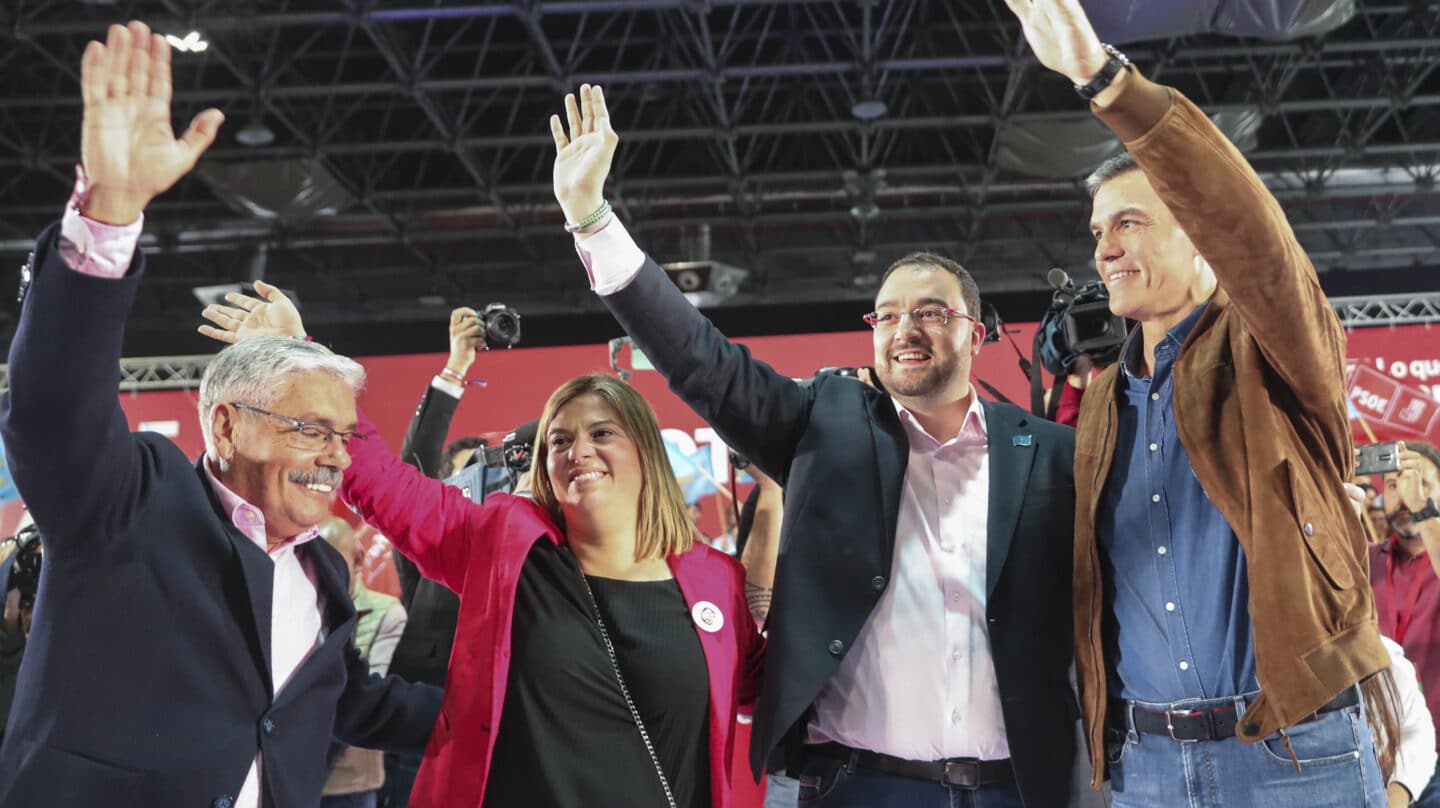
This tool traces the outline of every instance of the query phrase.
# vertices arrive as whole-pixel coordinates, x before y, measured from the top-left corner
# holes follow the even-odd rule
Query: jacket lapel
[[[250,638],[252,657],[258,658],[269,697],[273,700],[274,694],[271,660],[271,638],[274,565],[266,553],[234,527],[229,514],[225,514],[203,467],[204,455],[195,463],[200,485],[209,499],[222,529],[236,554],[242,570],[244,590],[248,598],[254,633]]]
[[[870,425],[875,451],[881,513],[885,521],[882,535],[885,542],[885,574],[889,575],[889,566],[892,561],[902,492],[908,463],[909,443],[892,400],[888,395],[878,393],[866,396],[870,411]]]
[[[297,555],[313,570],[316,577],[317,589],[324,602],[322,624],[326,633],[327,640],[344,626],[355,614],[351,592],[345,576],[346,568],[338,553],[321,538],[317,537],[296,548]]]
[[[989,487],[987,525],[986,587],[987,599],[994,591],[1010,549],[1037,447],[1034,436],[1026,430],[1030,420],[1027,415],[1016,416],[1014,412],[982,400],[988,437]]]
[[[692,620],[704,654],[708,671],[710,763],[713,778],[719,776],[715,764],[726,764],[725,754],[730,748],[730,727],[736,712],[734,681],[738,664],[737,621],[749,616],[733,614],[735,600],[724,586],[725,576],[720,569],[707,570],[706,550],[698,547],[681,555],[671,555],[668,561],[687,605],[691,608]],[[724,621],[717,630],[704,630],[701,623],[702,619],[714,626],[713,619],[718,613]]]

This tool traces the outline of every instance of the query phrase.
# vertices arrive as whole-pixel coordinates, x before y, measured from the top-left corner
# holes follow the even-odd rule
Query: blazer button
[[[838,639],[836,640],[832,640],[829,644],[829,650],[831,654],[838,657],[844,652],[844,643]]]
[[[872,588],[877,591],[883,590],[886,584],[886,579],[882,576],[875,576],[871,582]]]
[[[213,801],[213,808],[233,808],[234,802],[230,796],[226,795],[222,795]]]
[[[274,731],[274,722],[268,717],[262,720],[261,727],[263,732],[268,735]]]
[[[1306,522],[1303,527],[1304,534],[1307,536],[1313,536],[1314,532],[1314,528],[1313,523]]]

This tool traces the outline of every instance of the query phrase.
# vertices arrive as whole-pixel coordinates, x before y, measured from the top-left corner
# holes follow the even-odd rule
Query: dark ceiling
[[[878,270],[903,252],[929,248],[959,257],[1011,320],[1039,317],[1049,267],[1091,273],[1086,203],[1076,173],[1044,177],[1006,157],[1000,133],[1060,137],[1089,115],[1066,82],[1035,64],[1002,0],[609,0],[497,3],[412,0],[173,0],[61,2],[6,1],[0,14],[0,260],[18,264],[35,232],[56,217],[69,192],[79,133],[78,67],[82,46],[109,22],[141,17],[166,34],[198,31],[210,47],[175,57],[176,121],[216,104],[229,120],[201,169],[151,206],[146,228],[150,272],[132,318],[128,354],[175,354],[207,349],[190,334],[199,319],[192,288],[262,276],[299,294],[312,329],[353,353],[440,351],[448,306],[503,300],[525,313],[527,344],[590,341],[616,332],[587,288],[549,187],[553,149],[546,122],[564,91],[586,81],[603,83],[622,142],[609,193],[643,245],[663,261],[710,257],[751,271],[719,321],[737,334],[855,327]],[[1260,114],[1250,159],[1282,201],[1331,294],[1434,290],[1440,259],[1440,3],[1367,0],[1338,28],[1320,37],[1273,41],[1206,35],[1125,44],[1145,73],[1179,87],[1208,110]],[[285,211],[279,218],[256,218],[216,189],[251,185],[234,193]],[[270,145],[243,146],[235,136],[251,123],[275,136]],[[883,101],[883,115],[870,121],[856,114],[857,101]],[[339,210],[322,216],[296,213],[317,196]]]

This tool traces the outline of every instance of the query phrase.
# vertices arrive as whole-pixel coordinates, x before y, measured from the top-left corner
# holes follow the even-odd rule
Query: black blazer
[[[402,590],[402,601],[408,613],[407,624],[392,658],[390,673],[408,680],[424,682],[443,687],[458,621],[459,597],[445,586],[422,576],[417,566],[396,549],[392,556]],[[432,478],[438,476],[443,456],[444,442],[460,400],[428,384],[410,424],[402,444],[401,458]]]
[[[851,379],[827,376],[799,385],[751,357],[747,348],[729,343],[649,258],[629,286],[603,299],[631,337],[679,395],[733,447],[785,486],[785,505],[763,684],[755,715],[750,758],[757,779],[771,748],[802,736],[814,699],[835,671],[888,584],[909,444],[890,397]],[[1070,571],[1074,505],[1072,429],[1033,417],[1013,405],[985,403],[990,467],[987,618],[1007,734],[1019,787],[1028,806],[1064,806],[1070,786],[1078,707],[1066,677],[1073,651]]]
[[[263,804],[270,808],[314,808],[327,774],[326,755],[332,735],[352,745],[421,751],[439,712],[439,690],[370,676],[353,643],[355,620],[343,558],[321,539],[296,550],[314,567],[324,602],[324,640],[277,695],[269,665],[273,566],[266,553],[232,527],[198,464],[159,434],[130,433],[116,393],[123,326],[143,273],[140,254],[123,280],[95,278],[69,270],[55,249],[57,227],[51,227],[37,244],[36,275],[26,295],[9,359],[9,392],[0,404],[0,426],[14,480],[43,533],[45,558],[29,643],[0,756],[0,806],[226,806],[232,803],[257,752],[263,752]]]

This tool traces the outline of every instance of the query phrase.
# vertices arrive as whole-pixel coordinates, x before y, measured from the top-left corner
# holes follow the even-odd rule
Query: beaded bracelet
[[[612,210],[611,204],[607,200],[602,202],[601,206],[595,211],[578,222],[565,224],[565,230],[572,234],[581,232],[603,220]]]

